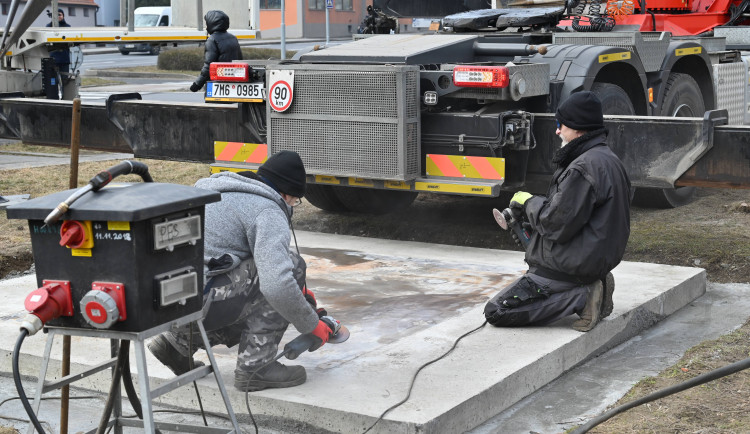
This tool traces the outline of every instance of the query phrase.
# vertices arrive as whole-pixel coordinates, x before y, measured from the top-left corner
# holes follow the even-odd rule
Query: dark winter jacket
[[[213,10],[206,13],[205,18],[207,29],[210,36],[206,39],[204,57],[204,65],[199,76],[195,82],[200,88],[210,79],[210,64],[213,62],[226,62],[242,59],[242,53],[237,38],[233,35],[227,32],[229,25],[229,18],[223,11]]]
[[[70,56],[70,52],[69,48],[65,47],[63,48],[58,48],[50,52],[50,56],[58,67],[62,72],[69,72]],[[58,27],[72,27],[63,19],[62,21],[58,21]],[[45,27],[52,27],[52,23],[48,23]]]
[[[608,133],[604,129],[589,132],[574,140],[555,154],[554,162],[558,164],[558,168],[554,174],[546,197],[534,196],[526,201],[525,210],[534,231],[525,256],[531,273],[557,280],[586,284],[602,278],[622,260],[630,232],[630,204],[632,193],[630,181],[622,163],[604,142]]]

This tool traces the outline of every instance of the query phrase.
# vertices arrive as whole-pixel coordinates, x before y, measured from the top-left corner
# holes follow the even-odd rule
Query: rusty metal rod
[[[80,137],[81,99],[77,97],[73,101],[72,125],[71,132],[70,159],[70,167],[69,188],[74,189],[78,187],[78,176]],[[69,385],[64,385],[61,390],[60,434],[68,434],[69,401]],[[63,339],[61,376],[64,377],[70,374],[70,362],[71,336],[64,334]]]

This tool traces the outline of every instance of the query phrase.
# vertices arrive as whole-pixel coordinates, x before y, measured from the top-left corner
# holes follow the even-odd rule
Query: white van
[[[134,10],[134,27],[147,27],[170,26],[172,21],[171,16],[171,7],[139,7]],[[152,45],[148,43],[137,43],[135,44],[122,44],[118,45],[118,49],[122,54],[126,55],[132,52],[147,52],[150,54],[155,55],[159,53],[160,49],[160,45]]]

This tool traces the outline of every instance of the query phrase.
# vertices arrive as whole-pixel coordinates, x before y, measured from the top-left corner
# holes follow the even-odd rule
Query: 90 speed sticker
[[[271,84],[269,88],[268,101],[272,109],[278,112],[284,112],[290,107],[293,99],[293,71],[283,71],[275,70],[270,72],[270,80]]]

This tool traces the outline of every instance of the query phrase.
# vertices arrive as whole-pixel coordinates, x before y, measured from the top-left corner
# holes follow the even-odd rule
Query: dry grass
[[[639,406],[620,414],[588,432],[601,434],[640,433],[750,433],[750,372],[745,370],[655,401]],[[618,406],[635,400],[666,387],[683,382],[710,371],[745,359],[750,356],[750,321],[739,330],[712,341],[706,341],[687,351],[682,359],[656,376],[645,379],[635,385],[628,394],[613,406]]]

